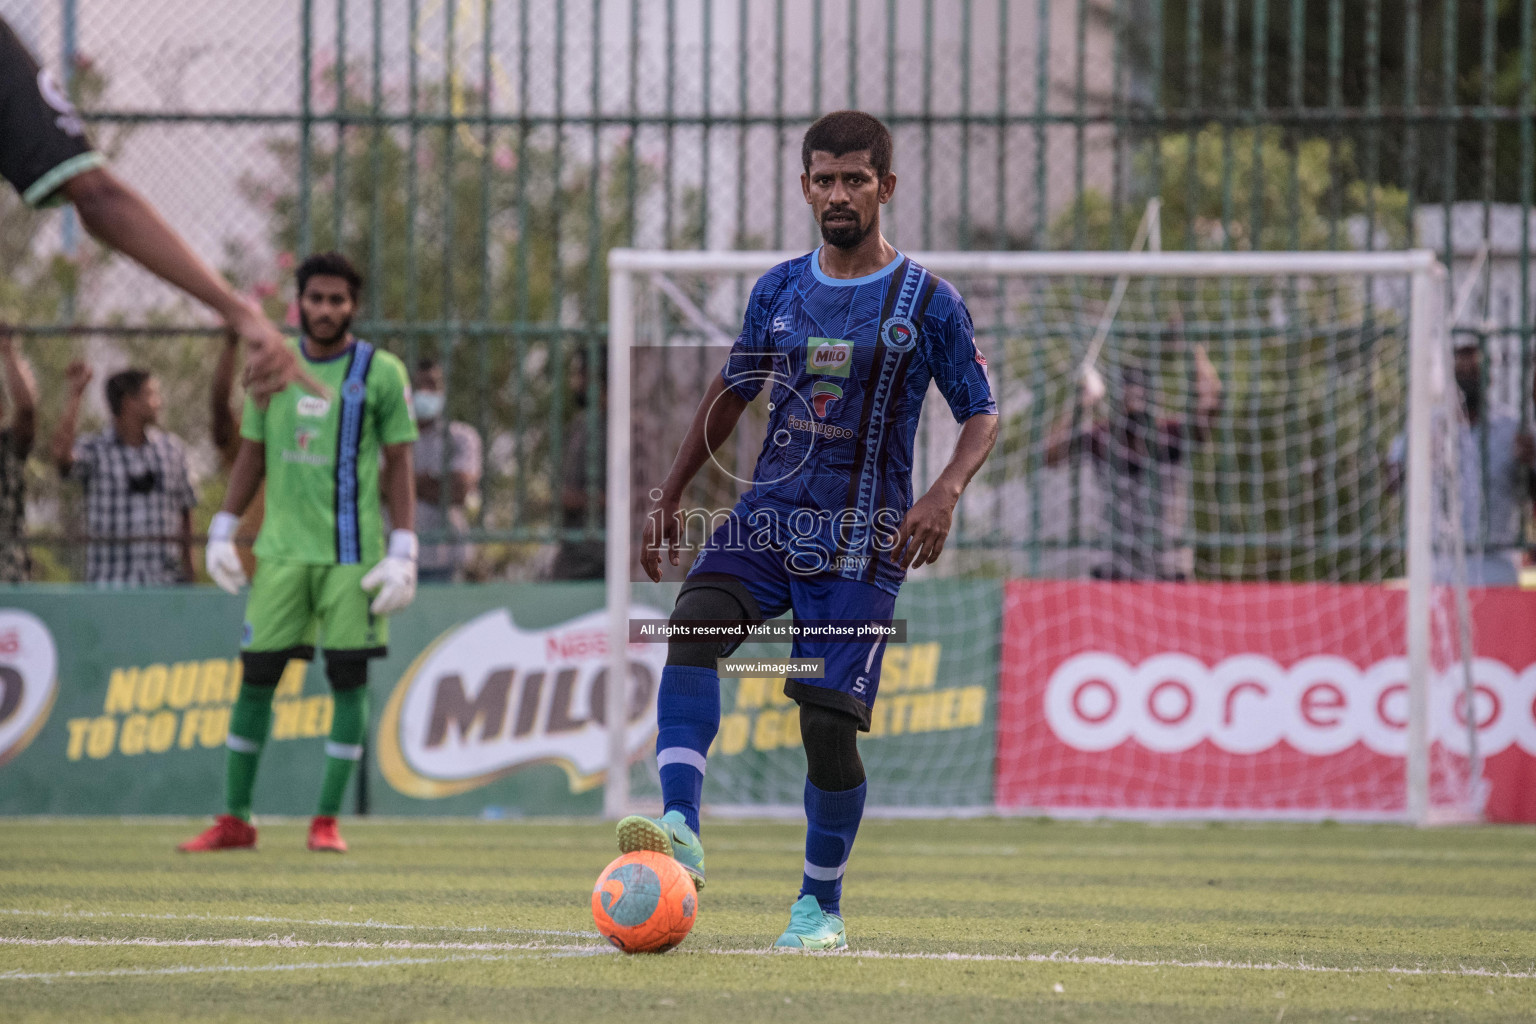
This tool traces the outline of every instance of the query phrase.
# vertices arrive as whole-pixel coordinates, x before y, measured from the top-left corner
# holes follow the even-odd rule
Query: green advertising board
[[[241,673],[237,650],[245,602],[211,589],[113,591],[59,586],[0,590],[0,814],[202,814],[221,809],[225,732]],[[596,814],[607,757],[607,630],[601,582],[423,586],[415,604],[392,623],[391,653],[373,666],[370,687],[373,719],[366,784],[373,813],[453,815]],[[992,802],[993,718],[1001,592],[995,583],[926,581],[907,584],[896,613],[909,620],[909,643],[889,648],[873,730],[860,744],[871,778],[871,805],[906,807],[980,806]],[[777,680],[725,680],[723,721],[710,761],[706,800],[714,805],[798,805],[805,773],[795,712]],[[295,662],[279,687],[255,796],[257,814],[312,814],[332,709],[322,666]],[[664,644],[632,644],[627,744],[634,758],[631,779],[638,799],[658,796],[652,759],[655,696],[665,658]],[[672,595],[668,588],[637,587],[634,617],[665,617]]]

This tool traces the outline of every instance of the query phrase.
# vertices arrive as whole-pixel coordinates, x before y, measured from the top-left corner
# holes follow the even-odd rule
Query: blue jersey
[[[975,344],[970,316],[956,289],[902,254],[878,273],[846,281],[825,276],[814,252],[777,266],[762,277],[752,291],[741,332],[722,374],[728,389],[749,402],[769,385],[770,418],[751,486],[734,509],[747,543],[759,550],[789,550],[791,568],[805,574],[829,572],[895,593],[906,573],[891,559],[889,540],[912,504],[912,455],[919,415],[930,381],[935,382],[958,422],[996,409],[984,361]]]

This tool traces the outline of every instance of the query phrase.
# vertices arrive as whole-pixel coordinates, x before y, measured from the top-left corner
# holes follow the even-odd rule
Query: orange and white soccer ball
[[[659,953],[668,951],[682,942],[694,924],[698,899],[693,879],[673,858],[651,851],[638,851],[622,855],[606,866],[598,877],[591,896],[592,914],[598,931],[614,946],[625,953]]]

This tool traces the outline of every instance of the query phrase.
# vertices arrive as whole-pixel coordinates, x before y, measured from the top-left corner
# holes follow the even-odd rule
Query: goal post
[[[958,512],[949,571],[1025,579],[1070,579],[1118,529],[1156,566],[1143,581],[1104,584],[1134,595],[1137,587],[1240,586],[1244,607],[1263,617],[1264,586],[1365,585],[1402,601],[1369,622],[1371,649],[1391,650],[1407,675],[1401,767],[1367,783],[1378,806],[1353,816],[1425,822],[1467,812],[1473,780],[1431,781],[1476,763],[1475,732],[1432,720],[1453,705],[1431,693],[1466,685],[1465,577],[1451,570],[1466,550],[1456,507],[1455,446],[1438,441],[1456,411],[1448,380],[1443,269],[1429,249],[1386,252],[937,252],[910,255],[957,287],[970,305],[999,397],[1003,438]],[[737,332],[750,285],[765,271],[801,252],[611,250],[608,261],[607,591],[610,679],[628,679],[629,609],[637,591],[641,489],[660,481],[696,400],[667,389],[680,378],[704,382]],[[1058,420],[1078,426],[1073,359],[1036,362],[1028,378],[991,345],[1019,352],[1055,344],[1079,359],[1116,283],[1122,295],[1115,303],[1104,358],[1124,380],[1158,383],[1213,344],[1224,407],[1212,441],[1190,416],[1170,447],[1213,451],[1183,451],[1184,493],[1197,495],[1172,539],[1161,524],[1123,527],[1135,504],[1109,485],[1079,499],[1073,475],[1071,505],[1081,521],[1051,538],[1038,509],[1047,464],[1060,455],[1044,431]],[[638,806],[631,782],[644,779],[647,753],[626,748],[626,688],[606,687],[609,741],[604,813],[615,818]],[[1004,749],[1017,746],[1003,715],[1010,682],[997,688],[998,811],[1063,811],[1050,803],[1008,804]],[[1349,361],[1365,391],[1317,400],[1303,381],[1330,374],[1328,359]],[[1162,643],[1212,624],[1178,619],[1152,596],[1141,614]],[[1123,780],[1111,772],[1102,779],[1107,813],[1180,816],[1181,804],[1114,807],[1112,789]],[[637,354],[687,351],[687,371],[647,369]],[[1255,805],[1250,816],[1350,817],[1349,807],[1287,813],[1285,806]],[[1245,816],[1244,806],[1217,801],[1214,809],[1186,808],[1189,816]],[[1376,465],[1391,440],[1401,481],[1389,481]],[[1283,458],[1265,450],[1263,439],[1304,428],[1308,436],[1282,438]],[[754,806],[754,799],[708,791],[705,802]],[[1021,492],[1037,507],[1026,530],[1016,515]],[[1211,773],[1239,773],[1224,752],[1210,760]],[[750,481],[751,444],[734,453],[740,473]],[[937,451],[934,466],[914,472],[931,480],[948,451]],[[1178,547],[1190,569],[1165,571]],[[1362,786],[1319,773],[1317,785]],[[1176,605],[1195,589],[1161,591]],[[1359,352],[1347,342],[1355,333],[1370,337]],[[1062,628],[1109,628],[1083,619]],[[1153,471],[1172,473],[1175,452]],[[940,403],[923,420],[948,418]],[[1115,459],[1097,455],[1102,476]],[[1102,511],[1078,514],[1095,499]],[[1234,517],[1246,532],[1234,541]],[[1088,437],[1081,451],[1104,446]],[[1346,457],[1328,450],[1349,443]],[[1137,579],[1115,569],[1112,580]]]

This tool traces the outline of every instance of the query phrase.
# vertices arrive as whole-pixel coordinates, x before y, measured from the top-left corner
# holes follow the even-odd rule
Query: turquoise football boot
[[[673,857],[691,876],[698,891],[705,887],[705,864],[702,843],[698,837],[688,826],[681,812],[671,811],[658,818],[633,815],[623,818],[617,825],[617,842],[621,853],[649,850]]]
[[[847,948],[846,929],[841,917],[823,911],[815,896],[808,894],[800,898],[792,907],[789,925],[785,931],[774,943],[773,947],[807,951],[838,950]]]

